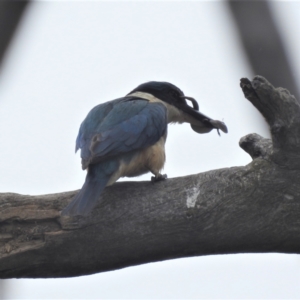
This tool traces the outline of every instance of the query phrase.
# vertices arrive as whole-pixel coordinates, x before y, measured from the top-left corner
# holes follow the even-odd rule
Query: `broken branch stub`
[[[252,81],[246,78],[242,78],[240,84],[245,96],[260,112],[264,117],[269,125],[271,133],[273,146],[272,151],[268,150],[271,159],[279,165],[284,167],[285,166],[289,168],[300,168],[300,163],[299,159],[300,153],[300,103],[289,91],[280,87],[275,89],[263,76],[255,76]],[[253,137],[253,147],[257,147],[257,137]],[[253,149],[249,152],[246,150],[249,154],[257,151]],[[251,147],[248,140],[248,144],[247,148]]]

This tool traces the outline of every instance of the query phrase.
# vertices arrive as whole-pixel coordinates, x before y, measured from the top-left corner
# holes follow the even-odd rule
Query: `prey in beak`
[[[181,106],[180,109],[194,118],[204,124],[209,128],[213,129],[213,128],[217,129],[218,134],[220,137],[220,132],[219,130],[223,131],[224,133],[228,133],[228,131],[227,127],[224,122],[216,120],[214,120],[199,112],[199,105],[197,101],[192,97],[182,95],[184,96],[180,96],[180,98],[185,99],[192,102],[193,108],[186,104]],[[202,128],[203,127],[196,124],[191,124],[191,128],[195,131],[199,133],[204,133]]]

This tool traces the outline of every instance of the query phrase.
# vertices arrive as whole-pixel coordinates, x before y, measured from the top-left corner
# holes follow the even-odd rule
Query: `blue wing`
[[[156,102],[154,103],[144,99],[133,97],[125,97],[101,104],[93,108],[81,125],[76,142],[76,150],[81,149],[82,165],[83,169],[86,169],[88,165],[102,161],[106,159],[136,150],[148,147],[154,144],[165,134],[167,127],[167,111],[164,105]]]

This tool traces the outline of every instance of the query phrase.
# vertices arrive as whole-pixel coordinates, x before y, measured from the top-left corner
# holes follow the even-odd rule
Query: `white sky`
[[[206,135],[198,135],[187,125],[170,125],[166,149],[167,159],[165,170],[169,177],[181,176],[219,168],[244,165],[250,162],[250,158],[237,144],[242,136],[254,132],[267,137],[268,132],[260,115],[244,97],[239,86],[239,78],[244,77],[253,77],[244,59],[230,14],[223,2],[132,2],[56,2],[50,2],[36,2],[30,7],[12,45],[0,77],[0,138],[2,142],[0,162],[2,173],[0,185],[0,192],[14,192],[26,194],[37,194],[52,193],[79,189],[84,181],[85,173],[81,171],[79,155],[74,155],[75,139],[81,122],[92,107],[98,104],[124,95],[141,83],[151,80],[162,80],[171,82],[183,90],[185,94],[196,98],[200,105],[200,110],[212,118],[224,120],[230,130],[220,138],[215,131]],[[297,298],[300,294],[300,261],[298,255],[281,255],[277,254],[255,255],[244,254],[191,258],[144,265],[111,272],[71,279],[41,280],[6,280],[6,298],[233,298]],[[296,65],[295,70],[300,70],[299,54],[300,15],[299,2],[275,2],[273,7],[290,49],[291,58]],[[149,180],[151,175],[147,174],[135,180]]]

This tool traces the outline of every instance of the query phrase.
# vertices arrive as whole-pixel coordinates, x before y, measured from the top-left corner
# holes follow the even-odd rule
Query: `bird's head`
[[[193,130],[199,133],[205,133],[210,131],[215,128],[219,134],[219,129],[227,134],[228,131],[226,126],[223,122],[212,119],[199,112],[199,106],[197,101],[193,98],[185,95],[179,88],[172,84],[168,82],[149,81],[140,85],[129,93],[128,95],[144,93],[153,96],[158,99],[176,108],[180,113],[180,118],[185,119],[182,121],[190,123]],[[191,101],[192,107],[188,105],[186,100]],[[174,120],[180,122],[183,120]]]

